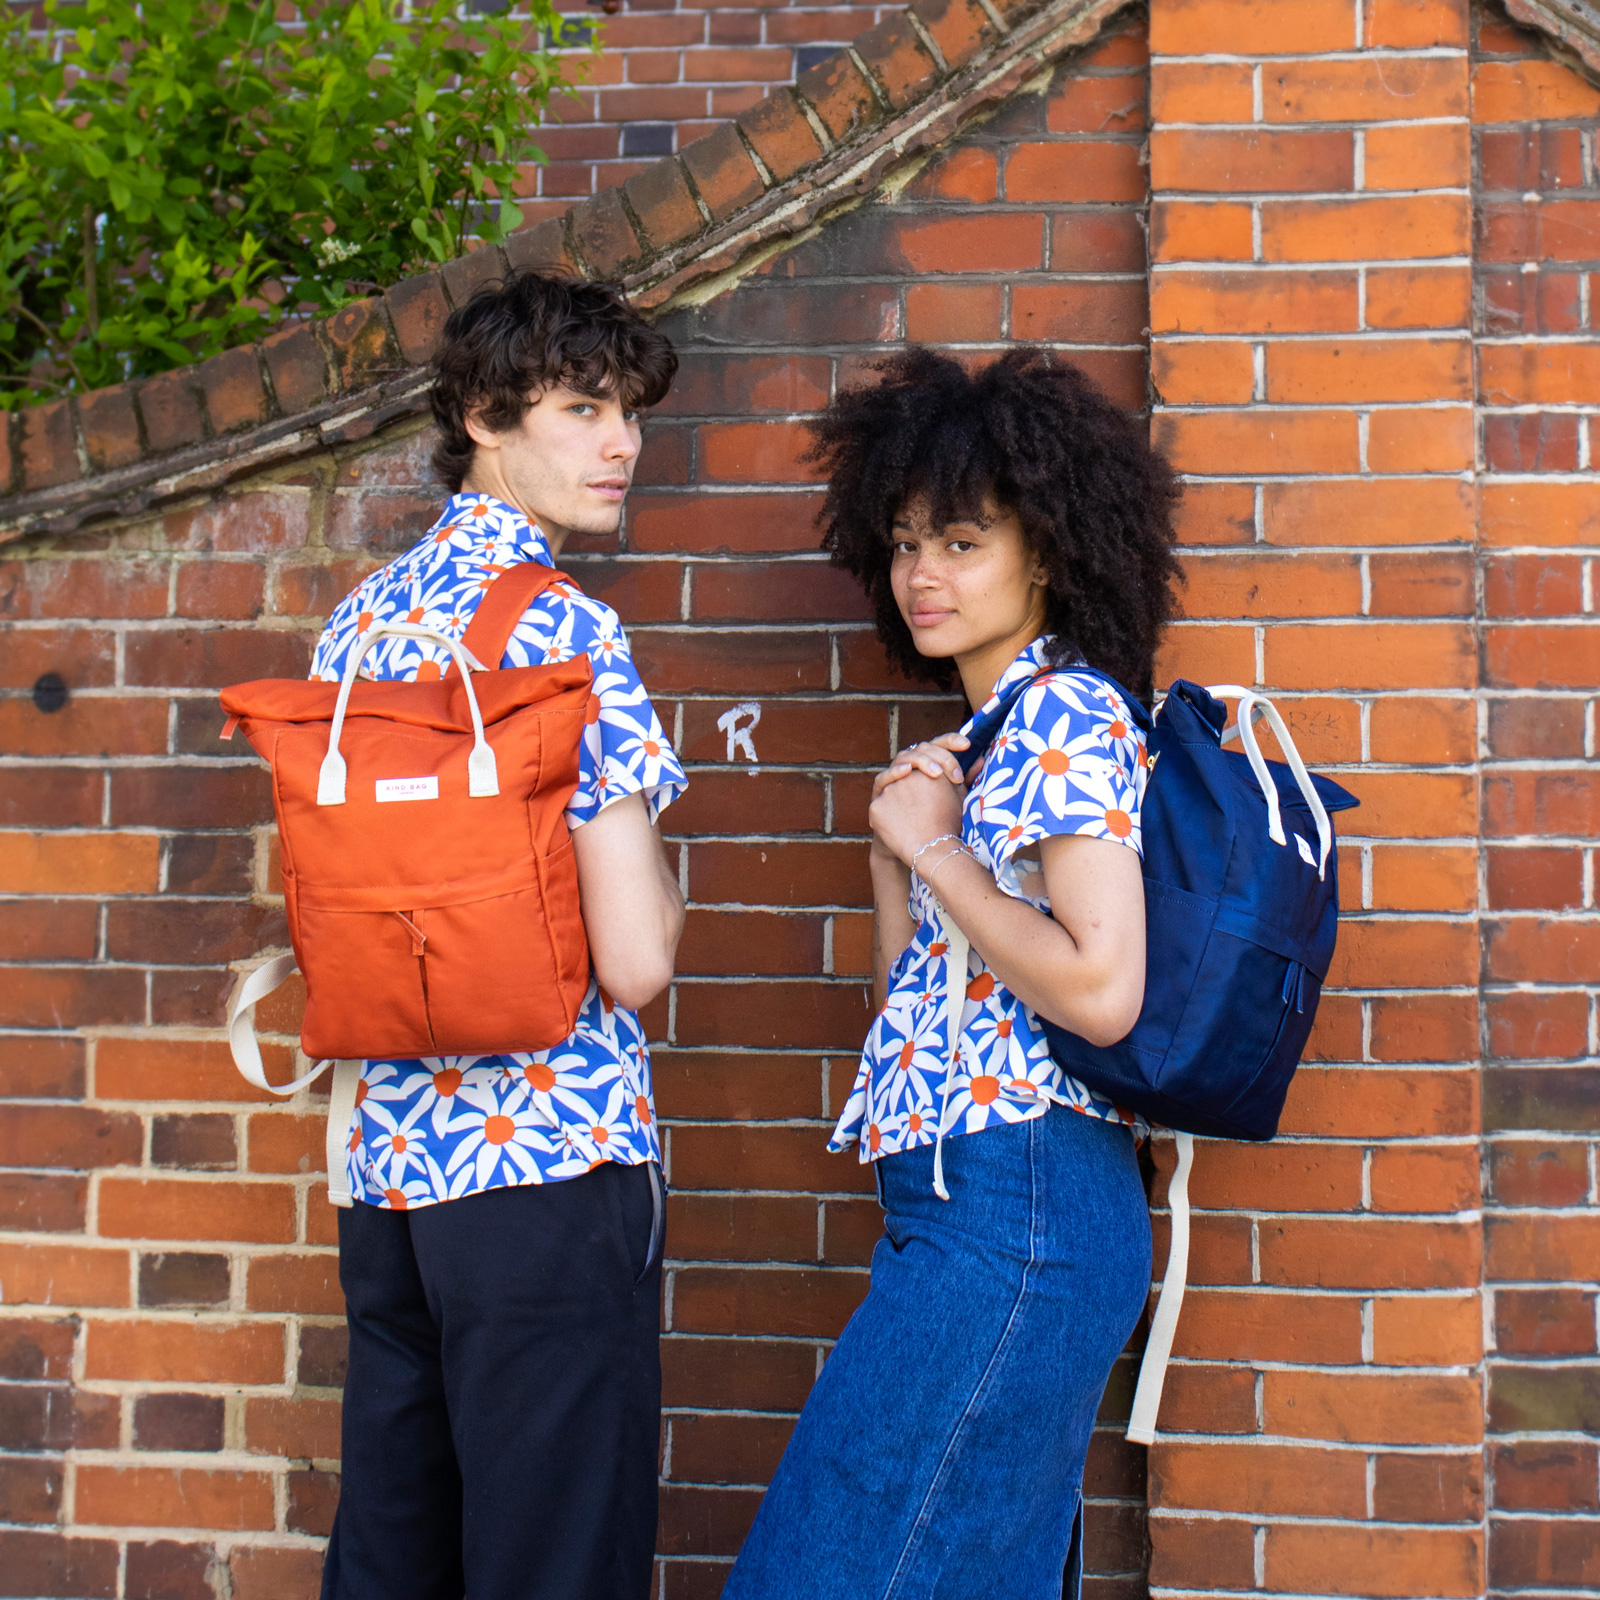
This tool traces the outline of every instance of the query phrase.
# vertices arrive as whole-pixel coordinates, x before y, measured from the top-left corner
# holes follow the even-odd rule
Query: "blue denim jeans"
[[[873,1255],[871,1287],[823,1368],[723,1593],[723,1600],[1054,1600],[1075,1591],[1082,1474],[1092,1426],[1111,1367],[1141,1314],[1150,1284],[1152,1237],[1131,1134],[1119,1125],[1054,1107],[1044,1117],[945,1140],[946,1203],[932,1193],[932,1146],[888,1156],[877,1163],[886,1230]]]

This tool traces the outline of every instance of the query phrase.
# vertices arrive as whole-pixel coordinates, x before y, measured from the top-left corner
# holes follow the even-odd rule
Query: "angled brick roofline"
[[[1588,77],[1600,79],[1600,4],[1595,0],[1503,0],[1514,21],[1543,32],[1558,48],[1575,56]]]
[[[1087,42],[1136,0],[918,0],[699,141],[550,219],[318,320],[302,322],[194,365],[13,413],[0,413],[0,544],[34,533],[64,533],[97,516],[126,515],[319,449],[359,440],[427,406],[428,361],[449,311],[509,269],[557,268],[620,283],[640,309],[653,310],[747,262],[876,186],[891,168],[944,142],[971,117],[1004,99],[1064,52]],[[1600,0],[1505,0],[1511,12],[1600,79]]]
[[[427,406],[427,364],[450,310],[510,269],[560,269],[620,283],[640,309],[650,310],[812,223],[820,214],[873,188],[891,166],[944,141],[973,114],[1007,96],[1062,52],[1094,37],[1128,0],[917,0],[907,8],[690,146],[552,218],[322,318],[293,324],[260,341],[182,368],[0,417],[0,543],[32,533],[62,533],[100,515],[127,515],[312,451],[362,438]]]

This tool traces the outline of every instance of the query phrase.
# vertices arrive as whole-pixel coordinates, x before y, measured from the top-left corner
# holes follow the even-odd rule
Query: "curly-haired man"
[[[543,590],[515,627],[502,664],[510,668],[589,654],[599,711],[583,733],[577,790],[567,810],[593,973],[575,1031],[552,1049],[474,1057],[365,1060],[348,1164],[355,1205],[340,1212],[340,1272],[351,1336],[344,1404],[342,1494],[323,1575],[323,1600],[643,1600],[649,1589],[656,1525],[660,1374],[658,1343],[663,1194],[646,1039],[635,1013],[669,982],[684,910],[655,822],[686,781],[632,663],[616,612],[562,584]],[[436,468],[451,493],[436,523],[415,546],[362,583],[334,612],[316,651],[312,676],[338,681],[354,642],[377,621],[409,619],[460,640],[490,580],[517,562],[553,563],[569,536],[615,533],[641,446],[640,412],[664,398],[678,365],[670,344],[607,287],[522,273],[479,292],[447,321],[435,366]],[[438,676],[451,659],[442,644],[391,635],[366,656],[367,675],[401,682]]]

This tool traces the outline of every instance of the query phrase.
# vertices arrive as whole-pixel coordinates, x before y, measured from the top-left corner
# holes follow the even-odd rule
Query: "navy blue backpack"
[[[1100,680],[1117,691],[1147,738],[1149,773],[1141,817],[1147,928],[1147,973],[1144,1006],[1132,1031],[1116,1046],[1098,1047],[1040,1017],[1055,1060],[1086,1086],[1158,1124],[1188,1133],[1263,1141],[1274,1137],[1289,1084],[1309,1035],[1334,948],[1338,913],[1336,845],[1328,813],[1357,805],[1356,799],[1332,780],[1307,773],[1274,706],[1246,690],[1220,685],[1218,691],[1239,699],[1240,754],[1222,747],[1226,708],[1217,695],[1186,680],[1175,681],[1154,720],[1112,677],[1077,665],[1064,671]],[[1002,726],[1029,680],[1017,686],[972,729],[963,764],[970,773]],[[1262,758],[1250,722],[1258,706],[1290,758],[1287,764]]]
[[[1338,911],[1336,842],[1329,813],[1356,806],[1356,798],[1331,780],[1307,772],[1277,708],[1248,689],[1224,684],[1208,690],[1185,680],[1174,682],[1154,719],[1109,675],[1081,665],[1058,670],[1099,680],[1117,691],[1147,739],[1148,778],[1141,815],[1147,935],[1146,989],[1142,1010],[1130,1034],[1113,1046],[1097,1047],[1040,1016],[1055,1061],[1086,1086],[1176,1133],[1177,1160],[1169,1185],[1171,1241],[1160,1299],[1152,1321],[1126,1437],[1151,1444],[1185,1283],[1189,1236],[1188,1180],[1195,1134],[1262,1142],[1275,1136],[1291,1078],[1308,1039],[1335,944]],[[1034,678],[1020,683],[972,727],[962,763],[969,776]],[[1277,736],[1288,763],[1265,761],[1251,727],[1258,708]],[[967,942],[942,909],[953,971],[965,971]],[[1242,753],[1223,747],[1227,711],[1222,697],[1238,700],[1237,729]],[[960,992],[952,983],[948,1005],[952,1063],[959,1031]]]

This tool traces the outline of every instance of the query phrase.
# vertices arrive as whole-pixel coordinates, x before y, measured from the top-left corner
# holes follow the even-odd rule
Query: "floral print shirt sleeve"
[[[605,1159],[631,1164],[659,1159],[648,1048],[637,1016],[613,1003],[592,979],[573,1034],[562,1044],[537,1052],[363,1062],[348,1165],[355,1196],[383,1208],[412,1208],[486,1190],[577,1176]],[[653,820],[686,786],[685,776],[638,675],[615,610],[559,583],[538,596],[515,627],[501,666],[562,662],[583,651],[592,662],[598,714],[586,726],[579,754],[579,781],[565,816],[575,829],[627,794],[643,793]],[[410,551],[369,577],[335,609],[315,652],[311,675],[330,682],[343,677],[354,641],[377,620],[418,622],[459,640],[498,572],[527,559],[554,565],[542,532],[515,509],[485,495],[452,496],[435,527]],[[380,640],[363,661],[360,674],[373,679],[415,681],[437,677],[451,657],[447,647],[406,636]]]
[[[1048,914],[1049,902],[1034,846],[1049,836],[1074,835],[1104,838],[1140,851],[1140,811],[1147,769],[1143,741],[1120,698],[1099,680],[1064,669],[1039,678],[1020,694],[967,793],[962,818],[962,837],[1002,890]],[[839,1151],[859,1140],[862,1161],[935,1141],[948,1063],[945,1016],[947,954],[931,893],[914,874],[910,912],[918,927],[911,943],[890,969],[888,1001],[871,1027],[853,1088],[829,1147]],[[969,956],[958,1058],[944,1119],[945,1137],[1041,1116],[1053,1102],[1096,1117],[1135,1124],[1134,1118],[1068,1075],[1055,1063],[1034,1013],[1003,986],[974,949]],[[1046,668],[1047,636],[1032,643],[1002,675],[989,704]]]

